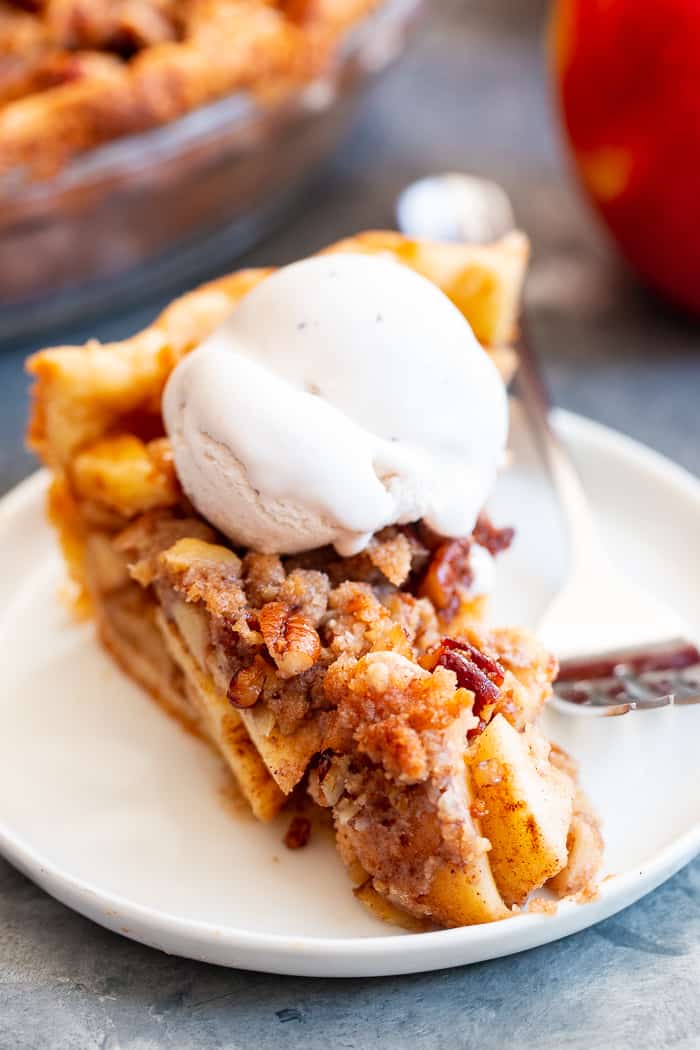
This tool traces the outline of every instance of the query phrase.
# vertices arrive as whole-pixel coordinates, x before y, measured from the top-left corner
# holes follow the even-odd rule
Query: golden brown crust
[[[131,516],[158,507],[174,506],[181,501],[182,495],[175,471],[169,442],[164,437],[146,442],[132,434],[122,434],[114,437],[101,439],[77,454],[70,469],[72,486],[78,498],[102,504],[113,511]]]
[[[277,97],[322,70],[330,59],[341,33],[375,6],[376,0],[328,0],[269,3],[261,0],[49,0],[32,13],[4,4],[0,9],[0,176],[17,169],[34,180],[54,175],[75,155],[116,138],[167,123],[204,104],[239,90],[250,90],[263,97]]]
[[[161,426],[160,400],[164,384],[178,361],[216,328],[250,289],[271,271],[261,269],[240,271],[208,283],[174,301],[150,326],[134,336],[121,342],[105,344],[92,340],[82,346],[64,346],[42,351],[29,358],[26,368],[34,378],[32,411],[27,435],[29,446],[52,468],[65,468],[79,449],[114,432],[133,433],[134,426]]]
[[[517,321],[522,285],[529,255],[529,242],[520,232],[512,232],[493,244],[470,245],[409,239],[394,231],[368,231],[339,242],[327,250],[371,253],[388,252],[438,286],[455,304],[468,320],[478,339],[490,349],[501,348],[514,340],[517,334]],[[497,362],[502,367],[506,379],[513,363],[509,355],[500,353]]]

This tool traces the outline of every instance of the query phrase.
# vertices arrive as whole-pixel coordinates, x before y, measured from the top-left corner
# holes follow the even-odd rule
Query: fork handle
[[[576,468],[566,449],[553,428],[550,417],[551,403],[548,391],[538,359],[533,349],[526,318],[522,317],[521,334],[518,344],[519,366],[515,380],[516,389],[539,454],[546,467],[560,504],[565,519],[569,549],[579,562],[586,562],[593,558],[599,566],[606,558],[599,543],[586,496]]]

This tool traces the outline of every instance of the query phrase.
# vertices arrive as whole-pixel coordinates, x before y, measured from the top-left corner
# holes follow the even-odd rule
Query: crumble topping
[[[284,735],[293,734],[303,721],[334,706],[331,684],[322,682],[329,667],[344,656],[358,659],[369,652],[384,651],[399,654],[414,664],[422,653],[438,642],[445,622],[426,597],[417,597],[409,589],[434,556],[413,531],[391,526],[375,536],[367,552],[342,560],[331,547],[288,558],[247,552],[241,556],[217,541],[217,535],[203,520],[166,509],[144,513],[123,531],[114,546],[129,558],[131,575],[143,586],[152,587],[166,613],[180,600],[207,611],[210,654],[217,680],[234,706],[245,709],[263,704]],[[460,548],[466,562],[469,554],[469,541]]]
[[[339,772],[343,790],[333,804],[340,848],[347,862],[353,861],[372,874],[373,887],[395,903],[417,914],[423,914],[421,899],[428,891],[436,868],[443,861],[465,870],[489,848],[472,820],[464,762],[466,733],[475,722],[471,709],[474,694],[457,686],[455,673],[438,665],[431,673],[396,652],[371,652],[358,660],[347,656],[336,661],[326,676],[325,687],[335,706],[325,740],[324,762],[310,771],[309,790],[319,804],[328,806],[327,781]]]
[[[556,892],[575,892],[597,869],[602,846],[595,819],[577,802],[568,831],[562,824],[574,793],[572,772],[562,751],[549,758],[549,744],[529,726],[549,694],[557,663],[534,639],[514,629],[483,629],[465,619],[464,583],[470,550],[472,537],[451,548],[448,587],[460,597],[454,619],[421,591],[424,579],[440,575],[446,542],[418,526],[382,529],[364,553],[342,560],[330,547],[287,558],[233,550],[201,519],[187,515],[185,507],[145,512],[122,531],[113,544],[129,560],[131,577],[150,593],[174,628],[182,633],[197,662],[233,710],[254,720],[245,724],[265,757],[265,740],[274,742],[266,760],[273,774],[283,746],[291,757],[279,782],[286,793],[303,779],[313,800],[332,813],[339,851],[369,901],[379,896],[409,914],[449,923],[502,917],[523,898],[519,886],[549,883]],[[529,873],[488,862],[491,843],[481,825],[494,829],[492,806],[505,805],[517,848],[519,833],[536,858]],[[499,719],[527,744],[525,779],[518,780],[516,751],[503,758],[491,739],[483,757],[480,742]],[[536,813],[541,789],[559,796],[551,813],[561,815],[540,827]],[[464,911],[443,896],[456,879]],[[534,793],[529,802],[507,802],[513,787]],[[508,831],[497,839],[502,851]]]
[[[421,580],[443,564],[444,543],[414,527],[384,529],[361,555],[342,560],[330,547],[289,558],[232,550],[206,524],[173,509],[145,513],[122,532],[115,544],[131,560],[131,575],[152,592],[167,617],[189,634],[195,655],[235,710],[253,716],[255,729],[265,737],[278,732],[301,756],[286,791],[307,772],[307,786],[313,800],[332,811],[339,847],[346,862],[371,879],[368,887],[412,915],[448,916],[431,898],[433,882],[445,866],[471,883],[482,879],[490,844],[479,826],[489,816],[475,785],[491,780],[485,767],[473,781],[468,772],[471,747],[492,720],[502,714],[517,730],[525,726],[545,699],[557,664],[535,641],[515,631],[462,628],[463,611],[452,622],[421,590]],[[450,589],[457,595],[466,574],[471,542],[468,538],[450,551]],[[183,608],[201,613],[196,630],[184,615]],[[449,634],[454,621],[461,629]]]

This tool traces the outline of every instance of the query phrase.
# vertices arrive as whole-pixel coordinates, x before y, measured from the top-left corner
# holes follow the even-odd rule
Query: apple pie
[[[0,4],[0,176],[20,170],[23,178],[46,178],[58,172],[72,157],[111,140],[165,124],[205,104],[242,89],[262,98],[277,98],[325,70],[344,32],[376,5],[377,0],[111,0],[12,0]]]
[[[497,557],[513,536],[481,514],[470,536],[446,538],[419,520],[380,529],[360,552],[341,557],[331,545],[293,554],[265,553],[231,543],[195,510],[179,481],[160,406],[169,374],[273,271],[249,269],[215,281],[174,302],[151,327],[123,342],[48,349],[29,359],[35,394],[28,441],[53,473],[48,511],[58,530],[80,610],[95,617],[100,641],[128,675],[221,754],[258,820],[270,821],[294,793],[304,792],[333,815],[337,845],[361,900],[394,922],[420,921],[450,927],[501,919],[521,907],[533,891],[546,885],[561,897],[588,885],[600,863],[602,843],[596,818],[578,787],[573,761],[546,740],[535,723],[557,670],[556,661],[535,639],[518,629],[485,627],[485,597],[477,585],[475,551]],[[343,241],[326,251],[387,257],[425,276],[455,303],[506,378],[511,372],[518,302],[527,259],[527,242],[520,234],[480,247],[410,241],[394,233],[371,232]]]

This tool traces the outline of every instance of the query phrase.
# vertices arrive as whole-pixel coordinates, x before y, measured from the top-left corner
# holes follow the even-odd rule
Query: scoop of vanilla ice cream
[[[364,549],[372,534],[387,525],[422,520],[445,536],[469,535],[503,460],[507,433],[507,399],[501,378],[460,312],[435,285],[392,259],[346,254],[313,257],[276,271],[245,296],[224,324],[174,369],[164,393],[164,416],[180,482],[197,510],[235,543],[266,553],[295,553],[332,543],[343,557]]]

